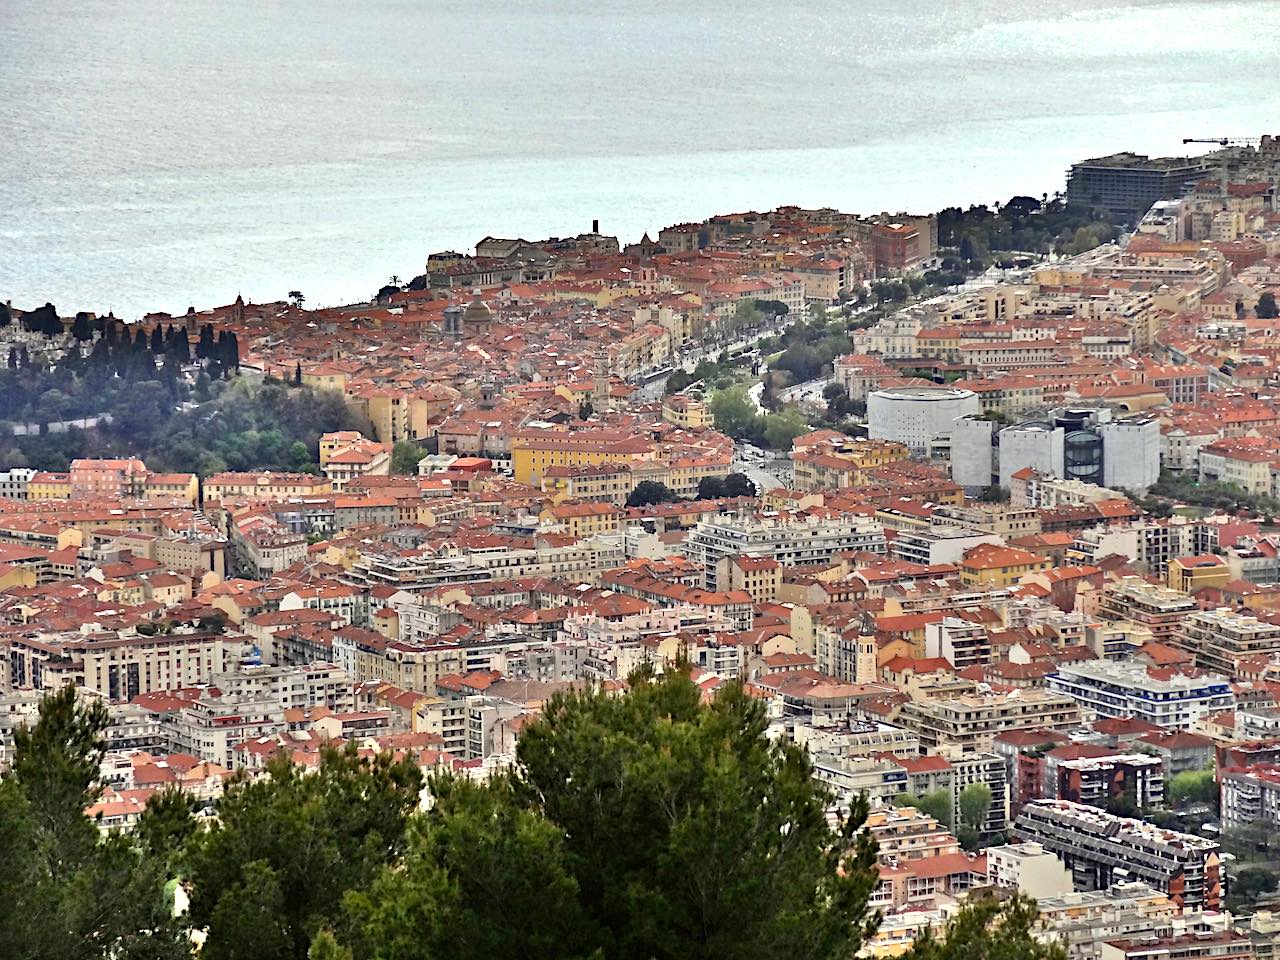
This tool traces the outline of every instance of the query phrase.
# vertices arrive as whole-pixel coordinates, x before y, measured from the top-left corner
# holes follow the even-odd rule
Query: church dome
[[[464,326],[488,324],[492,321],[492,313],[489,307],[478,297],[468,304],[463,312],[462,319]]]

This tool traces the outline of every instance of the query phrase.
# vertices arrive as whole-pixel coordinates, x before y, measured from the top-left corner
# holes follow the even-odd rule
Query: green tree
[[[418,464],[427,454],[426,450],[413,441],[405,440],[396,442],[393,448],[390,470],[394,474],[411,475],[418,473]]]
[[[313,940],[307,956],[307,960],[352,960],[352,954],[350,950],[340,945],[332,932],[326,929],[320,931]]]
[[[1280,316],[1280,307],[1278,307],[1275,294],[1271,291],[1266,291],[1260,296],[1255,308],[1255,313],[1258,318],[1263,319],[1274,319]]]
[[[1249,910],[1261,897],[1276,891],[1280,878],[1275,871],[1266,866],[1258,865],[1245,865],[1235,872],[1231,879],[1227,901],[1227,909],[1233,912],[1241,912]]]
[[[1254,861],[1262,859],[1270,859],[1271,848],[1275,845],[1276,839],[1271,827],[1264,820],[1255,820],[1223,831],[1221,838],[1222,848],[1241,861]]]
[[[1066,951],[1060,943],[1043,941],[1037,935],[1041,925],[1035,900],[1019,894],[1003,902],[990,892],[971,895],[960,910],[948,921],[940,934],[931,928],[918,936],[910,950],[904,956],[905,960],[1067,960]]]
[[[825,364],[823,355],[816,347],[805,344],[798,344],[788,348],[784,353],[770,364],[773,369],[789,371],[796,383],[812,380],[820,374]]]
[[[676,369],[667,379],[664,386],[664,394],[669,396],[679,393],[695,382],[694,376],[686,372],[682,369]]]
[[[393,956],[405,960],[449,957],[455,960],[556,960],[590,956],[600,937],[582,908],[577,883],[570,873],[566,839],[556,826],[517,798],[512,782],[504,777],[482,785],[445,776],[432,780],[433,809],[413,828],[405,863],[385,868],[369,890],[349,893],[345,901],[345,929],[356,959]]]
[[[745,386],[737,385],[717,391],[712,395],[709,405],[716,430],[734,437],[740,437],[755,427],[757,418],[756,407],[749,397]]]
[[[632,507],[639,507],[678,501],[680,498],[663,483],[658,481],[644,480],[637,484],[626,500],[626,505]]]
[[[832,797],[812,778],[812,765],[804,750],[768,737],[764,706],[733,684],[708,704],[685,673],[672,669],[659,680],[637,673],[622,697],[594,690],[554,696],[539,719],[527,727],[517,746],[517,789],[556,826],[566,843],[566,860],[585,909],[602,933],[609,956],[627,960],[656,957],[831,958],[851,956],[878,921],[866,901],[877,880],[874,839],[860,828],[867,812],[866,799],[857,799],[834,832],[825,818]]]
[[[326,748],[317,771],[306,772],[281,753],[268,762],[267,777],[254,781],[233,779],[220,803],[218,820],[188,843],[185,861],[191,891],[190,920],[196,928],[208,927],[209,942],[264,943],[276,956],[302,958],[319,928],[332,926],[346,891],[367,886],[385,864],[395,861],[403,849],[407,819],[416,806],[422,777],[411,760],[393,761],[387,754],[364,761],[351,744],[345,752]],[[267,902],[271,910],[258,909],[254,903]]]
[[[770,448],[776,450],[789,449],[794,438],[809,431],[809,425],[800,411],[793,407],[786,407],[781,412],[768,414],[764,420],[764,442]]]
[[[209,925],[209,935],[201,952],[201,960],[289,960],[297,955],[290,927],[285,895],[277,872],[264,860],[254,860],[243,865],[239,881],[231,885],[217,900]]]
[[[953,826],[953,811],[951,793],[947,790],[939,789],[920,795],[905,793],[899,794],[893,801],[896,807],[913,807],[932,817],[940,823],[948,827]]]
[[[957,799],[960,826],[973,831],[975,835],[980,835],[984,827],[992,805],[993,797],[991,789],[987,784],[978,782],[968,785],[959,792]],[[971,846],[976,849],[976,842]]]
[[[1010,499],[1010,492],[1007,488],[994,484],[984,488],[980,496],[980,501],[988,503],[1007,503]]]
[[[1213,769],[1200,771],[1185,771],[1174,775],[1166,782],[1166,796],[1170,804],[1176,807],[1188,804],[1207,804],[1216,807],[1219,799],[1218,786]]]
[[[196,804],[190,795],[175,785],[165,790],[151,796],[135,830],[135,838],[147,855],[156,858],[171,870],[175,867],[181,851],[197,828],[193,815]]]
[[[758,328],[764,321],[764,317],[757,305],[757,301],[743,300],[738,303],[736,307],[732,325],[732,329],[739,330],[746,328]]]
[[[717,499],[725,496],[725,478],[713,476],[708,476],[700,479],[695,498],[701,500],[710,499]]]
[[[723,480],[722,497],[753,497],[757,495],[754,483],[743,473],[729,473]]]
[[[101,734],[109,722],[108,709],[100,699],[79,700],[75,686],[68,685],[41,702],[35,727],[19,727],[14,736],[15,757],[10,774],[24,793],[38,836],[37,851],[47,872],[56,877],[79,865],[95,845],[97,830],[83,813],[102,793],[97,780],[103,749]]]
[[[75,687],[69,685],[42,700],[36,726],[15,731],[13,765],[0,784],[0,940],[6,955],[31,960],[99,960],[103,957],[160,960],[188,956],[190,947],[171,917],[171,901],[165,893],[164,861],[150,857],[126,835],[102,836],[84,809],[101,794],[96,782],[102,751],[101,734],[108,721],[106,707],[98,700],[79,701]]]

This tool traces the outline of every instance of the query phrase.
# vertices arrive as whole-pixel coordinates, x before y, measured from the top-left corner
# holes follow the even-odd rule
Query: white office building
[[[903,443],[916,455],[925,455],[931,441],[938,437],[950,435],[955,418],[982,413],[980,401],[972,390],[939,386],[935,387],[907,387],[869,392],[867,401],[868,435],[871,439],[886,439]]]

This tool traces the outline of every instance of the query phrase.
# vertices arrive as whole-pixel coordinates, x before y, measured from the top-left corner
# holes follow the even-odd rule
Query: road
[[[716,342],[701,345],[681,352],[673,360],[671,366],[692,373],[703,359],[719,356],[723,352],[753,344],[763,339],[780,334],[790,322],[784,317],[782,323],[765,327],[749,336],[727,344]],[[637,387],[637,396],[643,402],[655,402],[661,399],[665,392],[667,377],[663,377]],[[758,392],[755,398],[758,411],[764,412],[758,403],[759,397]]]
[[[683,352],[679,355],[676,365],[691,373],[702,359],[717,356],[723,352],[730,351],[753,344],[759,341],[782,333],[790,323],[790,319],[784,316],[781,323],[767,326],[750,335],[727,344],[716,342],[705,344]]]
[[[784,402],[791,402],[806,399],[822,399],[822,391],[831,378],[820,378],[785,388],[780,395],[780,399]]]
[[[755,483],[758,490],[762,494],[769,490],[784,486],[783,481],[773,474],[762,469],[757,465],[745,461],[735,460],[731,466],[731,471],[745,475]]]

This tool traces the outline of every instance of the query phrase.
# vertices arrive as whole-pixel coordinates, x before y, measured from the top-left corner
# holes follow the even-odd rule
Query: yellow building
[[[633,479],[635,483],[647,480],[662,483],[678,496],[689,499],[695,498],[701,481],[709,477],[724,478],[730,471],[733,455],[726,449],[723,453],[710,453],[704,456],[674,458],[666,462],[656,462],[644,463],[633,470]]]
[[[544,471],[552,467],[573,467],[596,466],[607,463],[634,465],[656,458],[655,449],[652,443],[630,434],[601,430],[578,431],[573,433],[547,430],[522,433],[513,437],[511,446],[513,476],[517,482],[538,487]]]
[[[764,509],[771,510],[785,510],[799,512],[823,506],[825,501],[823,494],[819,492],[803,492],[789,489],[785,487],[776,487],[761,494],[761,504]]]
[[[569,535],[578,538],[590,537],[596,534],[604,534],[615,533],[621,530],[625,512],[622,508],[608,503],[567,503],[544,509],[540,515],[541,520],[563,525]]]
[[[400,620],[398,612],[392,607],[384,607],[372,612],[370,618],[370,626],[383,637],[391,641],[398,641],[400,634]]]
[[[999,588],[1009,587],[1018,583],[1020,578],[1028,574],[1046,571],[1052,567],[1051,559],[1022,549],[991,544],[980,544],[967,551],[960,564],[961,581],[966,585]]]
[[[331,363],[319,363],[305,367],[302,372],[302,379],[303,385],[321,389],[329,389],[341,392],[345,390],[348,378],[346,371]]]
[[[318,445],[319,455],[319,463],[322,468],[327,465],[332,456],[338,451],[366,439],[359,431],[336,431],[321,435]]]
[[[623,505],[634,486],[630,467],[622,464],[605,463],[599,465],[571,467],[553,467],[544,469],[540,481],[540,489],[554,504],[572,500]]]
[[[728,589],[732,591],[742,590],[749,594],[756,603],[771,603],[777,601],[782,568],[779,562],[771,558],[740,556],[720,560],[728,575],[717,580],[728,585]]]
[[[204,481],[204,499],[208,501],[238,496],[272,498],[325,495],[333,492],[332,482],[328,478],[301,473],[288,473],[265,471],[260,473],[240,472],[228,472],[212,475]]]
[[[72,487],[69,474],[63,473],[40,472],[33,475],[28,484],[27,500],[36,500],[70,499],[72,495]]]
[[[665,421],[684,428],[694,429],[711,426],[712,420],[707,406],[699,399],[678,395],[674,395],[664,398],[662,409],[662,417]]]
[[[554,394],[564,399],[573,406],[579,407],[585,403],[592,400],[596,386],[594,380],[579,380],[559,383],[555,386]]]
[[[836,490],[864,486],[867,482],[866,472],[878,467],[909,459],[910,451],[905,445],[894,441],[847,438],[839,434],[810,443],[804,438],[798,438],[794,445],[794,489],[802,491]]]
[[[381,442],[391,444],[407,439],[411,439],[410,426],[411,405],[406,395],[399,391],[381,391],[367,395],[367,415],[374,426],[375,438]]]
[[[17,587],[35,587],[38,578],[35,568],[14,564],[0,563],[0,592]]]
[[[1177,558],[1169,561],[1167,569],[1167,580],[1170,587],[1187,594],[1194,594],[1197,590],[1207,587],[1222,587],[1232,579],[1230,568],[1222,557],[1210,554]]]
[[[144,496],[148,498],[177,498],[193,505],[197,503],[199,495],[199,480],[195,473],[150,473],[144,482]]]

